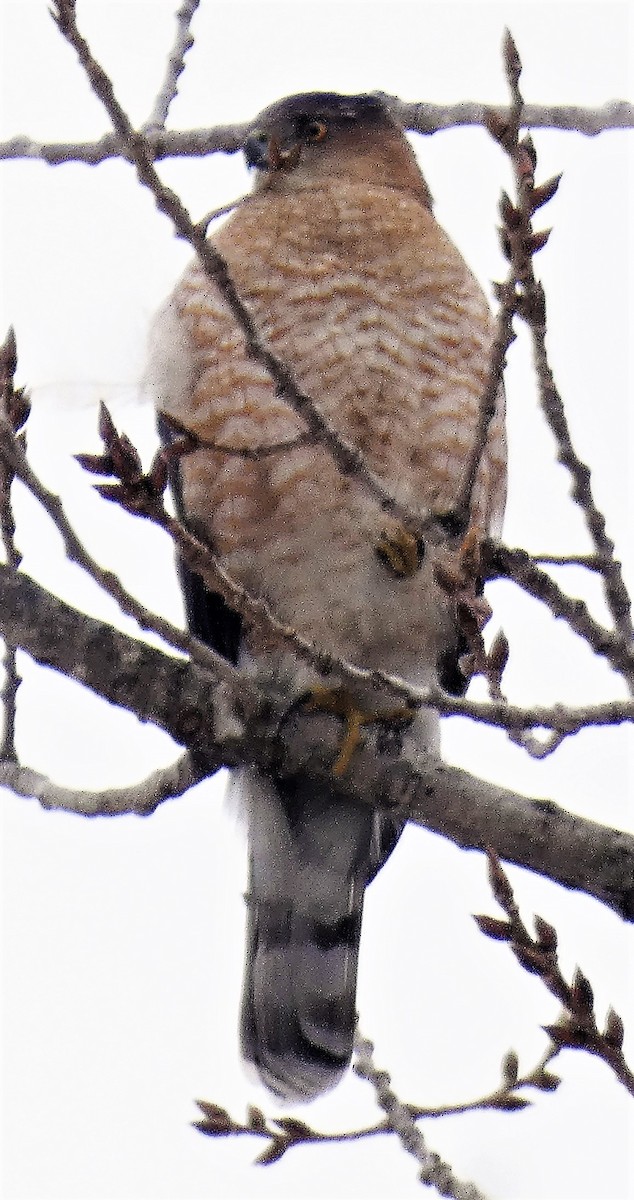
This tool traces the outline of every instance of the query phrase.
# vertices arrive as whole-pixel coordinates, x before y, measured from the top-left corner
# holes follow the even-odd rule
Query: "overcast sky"
[[[236,1032],[243,944],[244,853],[241,838],[222,803],[223,779],[215,779],[149,819],[88,820],[41,812],[34,802],[3,797],[4,1193],[8,1200],[206,1200],[213,1197],[401,1197],[421,1195],[414,1164],[385,1139],[342,1147],[299,1149],[268,1169],[251,1167],[257,1142],[210,1142],[189,1128],[195,1095],[223,1104],[239,1119],[249,1101],[274,1114],[275,1103],[241,1071]],[[2,331],[12,322],[18,336],[19,380],[35,389],[30,441],[33,462],[49,485],[62,493],[78,530],[141,599],[177,621],[182,612],[167,539],[96,498],[70,455],[98,448],[95,414],[100,397],[148,458],[154,443],[152,409],[139,395],[148,322],[189,256],[122,162],[99,166],[2,163]],[[365,2],[203,3],[170,124],[182,128],[247,119],[275,98],[297,90],[386,91],[410,101],[506,100],[499,44],[509,24],[523,59],[522,87],[528,101],[591,105],[632,96],[633,33],[626,4]],[[464,1100],[495,1086],[500,1058],[513,1045],[524,1069],[536,1063],[546,1043],[539,1027],[556,1018],[557,1006],[501,945],[484,942],[469,914],[496,909],[487,892],[483,861],[419,830],[410,830],[368,894],[359,988],[361,1022],[404,1099],[427,1105]],[[580,452],[593,465],[595,489],[632,579],[629,472],[634,461],[628,415],[632,385],[631,134],[617,132],[594,138],[536,131],[540,179],[565,171],[559,193],[542,217],[555,231],[536,263],[549,295],[550,351]],[[564,1085],[520,1115],[481,1114],[428,1123],[424,1135],[461,1175],[503,1200],[624,1200],[634,1192],[634,1140],[630,1102],[603,1065],[570,1053],[560,1059]],[[23,758],[60,782],[96,788],[138,779],[177,753],[169,738],[23,659],[18,735]],[[533,763],[498,734],[453,719],[444,726],[445,754],[461,766],[530,795],[550,797],[585,817],[634,830],[631,735],[619,729],[579,734],[544,763]],[[92,139],[107,131],[107,120],[40,0],[3,0],[2,138],[23,132],[41,140]],[[508,384],[511,463],[506,541],[535,550],[584,552],[588,542],[537,412],[526,344],[521,337],[511,351]],[[481,129],[413,138],[443,223],[487,289],[504,271],[495,233],[497,197],[509,184],[504,157]],[[508,691],[517,700],[580,702],[623,694],[605,670],[533,605],[499,584],[490,590],[494,619],[511,639]],[[558,926],[566,971],[578,961],[595,986],[598,1011],[634,1012],[632,934],[599,905],[516,870],[511,874],[526,917],[537,911]],[[79,22],[136,122],[148,116],[173,35],[172,0],[78,0]],[[25,569],[76,605],[135,631],[63,555],[58,539],[29,499],[19,495],[16,505]],[[163,164],[160,171],[199,216],[249,187],[239,155]],[[320,1128],[350,1128],[376,1119],[366,1086],[350,1077],[331,1096],[297,1113]],[[598,590],[572,571],[560,579],[603,612]]]

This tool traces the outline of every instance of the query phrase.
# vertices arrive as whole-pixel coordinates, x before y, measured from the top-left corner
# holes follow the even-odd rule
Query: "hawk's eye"
[[[306,141],[317,143],[324,140],[328,131],[328,126],[323,120],[308,120],[302,128],[302,135]]]

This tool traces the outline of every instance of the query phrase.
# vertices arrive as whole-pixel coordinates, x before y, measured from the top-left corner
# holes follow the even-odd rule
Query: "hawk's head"
[[[408,140],[380,97],[372,94],[351,96],[317,92],[288,96],[268,107],[255,119],[243,147],[248,165],[257,170],[256,188],[290,190],[319,185],[338,177],[413,191],[424,203],[430,204],[429,193]]]

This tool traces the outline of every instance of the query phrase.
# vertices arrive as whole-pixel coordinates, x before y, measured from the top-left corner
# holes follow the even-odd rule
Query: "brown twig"
[[[66,515],[60,498],[46,488],[33,471],[8,421],[0,415],[0,462],[4,463],[15,476],[19,478],[39,502],[61,535],[67,557],[85,570],[117,603],[123,612],[134,618],[141,629],[154,632],[168,644],[188,655],[195,661],[233,677],[235,670],[228,662],[202,643],[174,626],[167,620],[150,611],[126,590],[119,579],[112,571],[102,568],[90,554],[74,530]]]
[[[597,656],[605,658],[617,672],[630,682],[634,679],[634,647],[627,647],[621,638],[605,628],[593,617],[584,601],[568,596],[551,577],[548,573],[538,567],[534,558],[521,548],[511,548],[486,540],[482,547],[482,556],[487,578],[508,578],[523,590],[546,605],[554,617],[565,619],[570,628],[587,643]]]
[[[183,70],[185,55],[195,42],[190,31],[191,22],[201,0],[184,0],[176,14],[177,29],[174,43],[169,55],[164,80],[155,99],[152,111],[144,127],[144,131],[164,129],[170,106],[177,94],[179,77]]]
[[[242,201],[245,197],[243,195],[230,202],[224,204],[212,210],[206,214],[196,222],[196,227],[202,234],[206,236],[210,224],[217,219],[228,214],[236,208]]]
[[[285,1152],[297,1145],[323,1143],[335,1144],[359,1141],[379,1136],[399,1134],[393,1106],[390,1116],[373,1124],[355,1129],[337,1132],[326,1132],[314,1129],[305,1122],[294,1119],[287,1120],[267,1117],[259,1108],[248,1106],[246,1122],[236,1121],[225,1108],[214,1102],[197,1100],[202,1116],[193,1123],[197,1130],[209,1137],[242,1136],[268,1139],[268,1144],[254,1161],[266,1166],[280,1159]],[[561,1082],[558,1076],[547,1069],[559,1051],[552,1044],[534,1068],[520,1075],[517,1056],[512,1050],[505,1054],[501,1066],[501,1081],[497,1086],[477,1099],[438,1106],[426,1106],[398,1101],[403,1136],[421,1137],[415,1122],[480,1111],[520,1112],[532,1103],[519,1093],[529,1089],[545,1092],[554,1092]],[[356,1037],[355,1059],[368,1062],[370,1043]],[[378,1071],[370,1081],[376,1084],[376,1075],[383,1091],[386,1075]],[[369,1078],[364,1069],[363,1076]],[[355,1071],[361,1075],[355,1064]]]
[[[605,563],[605,559],[594,553],[586,554],[561,554],[539,553],[531,552],[530,556],[533,562],[537,564],[556,566],[575,566],[584,567],[592,571],[601,571]]]
[[[13,328],[9,330],[0,351],[0,413],[15,434],[22,429],[29,415],[30,405],[27,393],[21,388],[15,389],[14,380],[17,364],[17,352]],[[21,681],[17,668],[16,648],[7,641],[3,649],[1,666],[4,675],[0,695],[0,712],[3,724],[2,739],[0,746],[0,762],[16,762],[15,729],[18,691]],[[9,566],[15,570],[19,569],[22,557],[15,543],[15,525],[12,506],[11,493],[14,473],[10,465],[0,458],[0,540]],[[26,435],[22,433],[22,442]]]
[[[459,528],[465,529],[468,523],[473,491],[486,445],[489,428],[496,412],[496,405],[502,384],[507,352],[514,339],[513,320],[521,301],[525,274],[525,263],[545,243],[533,233],[531,219],[534,212],[553,197],[558,187],[559,177],[555,177],[539,188],[524,189],[525,165],[519,141],[519,135],[523,124],[524,104],[518,85],[521,66],[515,45],[507,31],[504,43],[504,56],[507,79],[511,93],[511,105],[502,118],[497,112],[484,121],[489,131],[511,157],[518,186],[526,200],[524,207],[514,208],[505,192],[501,195],[500,210],[503,225],[501,231],[503,246],[510,264],[508,277],[504,283],[495,285],[500,307],[495,338],[490,358],[488,381],[480,403],[478,428],[454,511],[454,516]]]
[[[546,340],[545,303],[530,304],[526,317],[533,337],[534,359],[539,387],[542,410],[559,446],[558,459],[568,470],[572,479],[572,496],[582,509],[588,530],[596,551],[604,586],[606,600],[616,628],[626,646],[634,648],[634,630],[631,617],[631,602],[623,577],[620,564],[614,557],[614,542],[607,536],[605,518],[594,502],[590,469],[579,459],[574,448],[562,400],[555,383],[548,360],[545,342]],[[540,284],[534,283],[535,296],[543,302],[543,293]],[[634,684],[630,679],[630,688],[634,691]]]
[[[516,303],[514,280],[510,278],[505,285],[497,286],[497,296],[500,303],[496,326],[496,332],[490,355],[487,382],[480,401],[477,428],[456,502],[448,518],[458,533],[464,533],[468,527],[471,511],[472,498],[482,458],[485,451],[489,429],[496,414],[503,385],[503,377],[506,364],[506,354],[515,337],[513,325]]]
[[[160,419],[168,425],[178,437],[182,437],[185,442],[184,453],[192,453],[201,449],[211,450],[215,453],[239,457],[255,461],[280,453],[287,453],[311,442],[310,434],[304,433],[284,441],[250,447],[230,445],[203,438],[171,415],[165,412],[159,412]]]
[[[631,604],[619,564],[614,558],[614,544],[606,533],[605,519],[594,502],[589,468],[579,458],[574,448],[562,400],[555,383],[546,349],[546,301],[543,287],[536,279],[533,266],[533,255],[546,245],[550,231],[534,232],[532,225],[533,214],[554,195],[560,179],[556,177],[539,186],[535,186],[534,177],[537,161],[535,148],[530,135],[519,138],[523,100],[519,85],[521,62],[511,34],[506,30],[504,46],[507,77],[513,100],[510,118],[497,116],[488,121],[489,130],[509,157],[515,180],[515,201],[503,196],[502,212],[504,227],[502,233],[502,250],[512,266],[519,290],[515,308],[530,330],[542,411],[558,446],[558,459],[570,474],[572,482],[572,498],[581,508],[599,562],[608,606],[618,633],[623,643],[631,648],[634,641],[634,629],[631,619]],[[634,681],[629,677],[630,689],[634,691]]]
[[[557,1023],[543,1027],[557,1052],[565,1048],[583,1050],[603,1060],[613,1071],[619,1081],[634,1097],[634,1074],[627,1065],[622,1050],[624,1035],[623,1021],[610,1006],[603,1033],[599,1030],[595,1016],[593,991],[587,978],[576,967],[572,984],[568,984],[560,969],[557,954],[557,934],[555,929],[539,915],[534,918],[536,937],[531,936],[521,918],[510,883],[495,852],[488,850],[489,879],[494,896],[506,915],[506,922],[483,914],[474,918],[483,933],[493,939],[507,942],[521,966],[530,973],[537,975],[563,1006]]]

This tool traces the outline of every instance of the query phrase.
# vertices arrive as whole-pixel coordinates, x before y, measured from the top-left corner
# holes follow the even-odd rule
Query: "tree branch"
[[[523,127],[568,130],[591,136],[610,130],[634,128],[634,105],[623,100],[613,100],[598,107],[526,105],[523,114]],[[394,96],[386,96],[391,112],[406,130],[426,135],[457,127],[484,127],[493,114],[505,118],[509,112],[508,108],[463,101],[452,105],[439,105],[426,102],[405,102]],[[238,152],[252,128],[252,122],[216,126],[183,131],[148,130],[147,139],[154,159],[181,157],[200,157],[219,152],[232,154]],[[112,158],[126,157],[119,136],[107,134],[95,141],[83,143],[72,142],[40,143],[26,135],[18,135],[0,144],[0,160],[36,159],[52,165],[74,162],[96,165]]]
[[[482,914],[474,917],[482,932],[495,940],[507,942],[523,969],[539,977],[551,994],[561,1002],[562,1010],[557,1023],[543,1027],[552,1042],[551,1058],[563,1048],[582,1050],[601,1058],[613,1071],[620,1083],[634,1096],[634,1074],[623,1055],[624,1026],[621,1018],[610,1005],[603,1032],[599,1027],[594,1009],[594,996],[591,984],[579,968],[575,969],[571,986],[562,972],[557,953],[558,936],[554,927],[537,914],[534,918],[536,936],[532,937],[522,919],[510,884],[495,853],[488,849],[489,879],[495,897],[509,919],[505,922]]]
[[[550,231],[533,232],[532,219],[534,212],[550,199],[559,184],[558,176],[536,188],[534,178],[537,156],[530,134],[519,140],[521,115],[524,103],[519,84],[522,67],[515,43],[507,29],[504,41],[504,55],[507,78],[513,100],[509,119],[494,115],[488,122],[489,130],[508,156],[513,172],[515,184],[514,204],[507,196],[503,196],[502,215],[504,223],[502,249],[513,268],[514,277],[520,290],[514,308],[529,328],[542,413],[556,441],[559,462],[570,472],[572,499],[580,506],[599,563],[606,599],[616,630],[624,646],[634,646],[634,629],[631,618],[631,603],[620,566],[614,555],[614,544],[606,532],[606,523],[594,500],[590,469],[578,456],[573,443],[563,401],[555,383],[546,348],[546,299],[543,287],[536,278],[533,265],[533,255],[546,245]],[[634,693],[634,680],[629,676],[630,691]]]
[[[42,664],[63,672],[104,698],[165,729],[178,743],[204,754],[208,775],[223,765],[232,766],[247,761],[282,777],[300,773],[328,783],[334,794],[395,811],[466,848],[481,849],[490,844],[502,858],[542,874],[563,885],[593,896],[628,920],[634,921],[634,837],[570,815],[550,801],[529,799],[435,760],[378,755],[372,747],[359,748],[343,780],[333,777],[331,767],[338,749],[332,718],[289,704],[289,696],[264,695],[247,677],[237,680],[167,655],[71,608],[28,578],[0,564],[0,633]]]
[[[606,659],[615,671],[622,675],[631,685],[634,680],[634,644],[628,646],[621,637],[606,628],[593,617],[584,601],[566,594],[546,571],[537,566],[534,557],[520,548],[511,548],[488,540],[482,547],[483,561],[491,578],[508,578],[529,595],[545,604],[555,618],[563,618],[574,632],[588,644],[595,654]],[[542,557],[541,561],[547,562],[554,561]]]
[[[84,816],[109,816],[131,814],[149,816],[166,800],[179,797],[206,776],[194,762],[187,751],[167,767],[158,769],[140,783],[101,791],[72,789],[58,785],[41,773],[12,761],[0,761],[0,787],[4,786],[18,796],[37,799],[43,809],[59,810]]]
[[[144,127],[144,131],[151,129],[164,129],[170,106],[178,91],[178,79],[184,69],[185,55],[195,42],[190,30],[191,22],[201,0],[184,0],[176,15],[177,29],[174,44],[168,58],[164,80],[155,99],[151,113]]]

